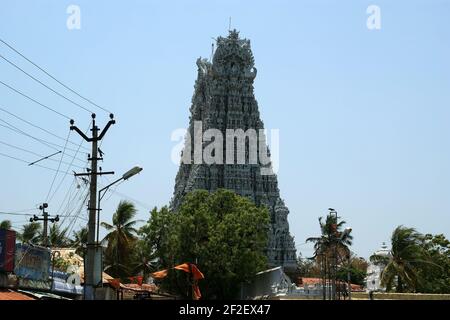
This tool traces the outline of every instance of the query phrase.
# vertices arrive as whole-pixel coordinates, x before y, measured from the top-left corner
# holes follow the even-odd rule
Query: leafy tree
[[[419,276],[422,280],[419,285],[416,291],[426,293],[450,293],[450,241],[442,234],[436,235],[426,234],[423,238],[423,246],[427,256],[429,258],[430,262],[421,267],[418,272]]]
[[[350,261],[346,261],[347,259],[346,257],[344,261],[343,260],[337,272],[337,278],[342,281],[347,282],[348,278],[348,273],[350,273],[350,279],[351,283],[361,285],[361,286],[365,284],[365,279],[367,275],[367,269],[368,265],[367,261],[360,257],[350,256]]]
[[[177,224],[176,220],[177,216],[171,213],[166,205],[159,210],[155,207],[150,213],[150,218],[147,224],[140,228],[139,233],[143,241],[143,246],[145,246],[149,255],[150,254],[152,258],[156,258],[157,262],[156,267],[161,268],[175,263],[175,253],[171,250],[176,246],[177,236],[173,231],[173,226]]]
[[[132,260],[131,267],[133,271],[133,274],[139,274],[143,276],[144,284],[148,280],[150,273],[157,271],[157,268],[155,256],[150,249],[147,242],[140,239],[135,242],[134,247],[132,251]]]
[[[308,258],[303,258],[300,254],[297,260],[297,267],[296,274],[295,278],[302,277],[320,277],[320,267],[314,259]]]
[[[137,237],[137,231],[134,227],[138,221],[132,220],[135,216],[137,211],[133,203],[126,201],[121,201],[113,215],[112,225],[102,221],[101,226],[105,228],[109,232],[102,241],[103,243],[107,245],[105,252],[105,271],[109,272],[114,277],[128,277],[131,271],[132,253]]]
[[[0,229],[4,229],[9,230],[12,228],[12,224],[10,220],[4,220],[0,222]]]
[[[22,232],[18,234],[18,238],[22,243],[27,244],[40,244],[41,240],[41,233],[40,235],[41,228],[41,224],[36,222],[32,222],[24,225],[23,226]]]
[[[241,283],[251,280],[257,272],[266,269],[267,263],[264,252],[267,243],[269,216],[267,208],[257,206],[250,200],[228,190],[221,189],[211,194],[204,190],[198,190],[186,195],[180,209],[176,212],[170,212],[165,206],[159,211],[155,208],[151,214],[151,218],[141,232],[158,259],[159,268],[171,268],[176,265],[187,262],[195,263],[204,274],[206,278],[199,282],[203,297],[207,299],[215,299],[237,298]],[[180,271],[169,272],[168,278],[161,283],[167,290],[189,297],[190,288],[185,274]]]

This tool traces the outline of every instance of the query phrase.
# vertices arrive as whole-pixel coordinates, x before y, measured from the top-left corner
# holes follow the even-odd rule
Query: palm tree
[[[314,242],[314,256],[310,259],[315,259],[320,266],[323,277],[322,278],[323,283],[327,283],[331,277],[333,280],[333,287],[336,288],[336,273],[338,268],[339,256],[343,262],[342,256],[348,256],[350,252],[349,246],[351,246],[353,238],[351,234],[351,229],[342,230],[346,222],[342,220],[342,221],[338,223],[338,216],[330,214],[326,216],[325,224],[322,220],[322,217],[319,217],[319,223],[321,234],[319,237],[311,237],[306,239],[306,242]],[[325,287],[324,288],[323,297],[325,300],[326,296]],[[328,293],[335,295],[336,290],[334,288],[333,293]]]
[[[76,253],[81,256],[84,257],[86,251],[88,236],[88,231],[87,227],[84,227],[79,230],[75,232],[74,230],[73,235],[73,239],[71,242],[71,246],[76,248]]]
[[[418,275],[418,271],[422,265],[431,263],[427,258],[422,245],[423,236],[413,228],[409,228],[402,226],[398,226],[394,231],[391,238],[391,242],[392,248],[389,256],[382,256],[374,255],[369,258],[373,263],[383,263],[385,267],[381,275],[381,285],[385,287],[387,291],[391,291],[395,284],[396,292],[415,291],[418,285],[421,280]]]
[[[105,222],[101,222],[101,226],[105,228],[109,232],[102,241],[102,243],[107,245],[105,252],[105,260],[106,264],[105,271],[108,270],[115,277],[125,276],[130,272],[130,268],[132,252],[131,251],[137,239],[137,231],[134,227],[138,221],[132,220],[136,214],[136,210],[133,203],[126,201],[121,201],[118,206],[115,213],[113,214],[112,225]]]
[[[156,257],[155,255],[144,240],[140,239],[135,242],[135,247],[133,251],[132,264],[132,269],[134,274],[139,274],[143,276],[144,283],[147,282],[150,273],[157,271]]]
[[[12,224],[10,220],[4,220],[0,222],[0,229],[10,230],[12,228]]]
[[[342,220],[341,222],[337,223],[337,217],[331,214],[326,216],[326,220],[323,224],[322,217],[319,217],[319,222],[321,233],[320,237],[311,237],[306,239],[306,242],[313,242],[315,251],[313,259],[322,255],[329,255],[332,249],[334,250],[336,244],[336,249],[340,252],[350,252],[348,247],[352,245],[353,236],[351,235],[351,231],[341,231],[346,222]]]
[[[49,232],[48,241],[50,246],[55,247],[64,248],[68,246],[69,244],[69,240],[67,236],[68,228],[61,229],[59,225],[58,224],[54,224],[50,227]]]
[[[22,232],[18,234],[18,238],[22,243],[27,244],[37,244],[40,242],[41,238],[40,232],[41,228],[41,224],[40,224],[36,222],[32,222],[24,225],[23,226]]]

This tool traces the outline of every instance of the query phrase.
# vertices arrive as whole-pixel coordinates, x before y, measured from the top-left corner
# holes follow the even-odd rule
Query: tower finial
[[[231,31],[231,28],[232,18],[230,15],[229,20],[229,26],[228,31]]]

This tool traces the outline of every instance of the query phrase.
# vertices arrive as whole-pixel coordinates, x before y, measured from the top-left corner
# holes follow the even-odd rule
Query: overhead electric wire
[[[64,114],[58,111],[53,108],[46,105],[42,103],[27,95],[11,86],[0,80],[0,83],[11,90],[22,96],[39,105],[65,118],[69,120],[71,120],[71,118]]]
[[[67,191],[56,212],[60,213],[62,209],[63,205],[66,201],[67,197],[69,197],[66,205],[66,209],[68,208],[70,202],[73,194],[72,189],[74,185],[77,185],[76,177],[75,176],[72,182],[72,183],[67,190]],[[61,225],[64,223],[65,219],[62,219],[61,224]],[[79,187],[76,193],[80,192],[80,191]]]
[[[2,144],[15,149],[32,154],[38,157],[44,158],[45,156],[42,155],[26,149],[4,142],[0,140],[0,144]],[[74,164],[63,161],[62,163],[69,166],[69,169],[71,166],[76,167],[82,169],[84,169],[85,168]],[[58,162],[60,161],[50,158],[46,159],[56,162]],[[32,164],[35,165],[36,165],[36,163]]]
[[[45,203],[46,202],[48,202],[49,197],[53,187],[55,181],[57,176],[60,171],[61,164],[65,153],[67,144],[70,136],[71,131],[69,129],[68,134],[66,140],[66,142],[63,149],[58,166],[57,170],[54,176],[47,195]],[[67,175],[67,172],[66,173]]]
[[[37,210],[37,207],[32,208],[20,210],[8,210],[8,212],[15,213],[21,213],[33,211]]]
[[[46,140],[35,137],[27,133],[8,122],[0,118],[0,121],[6,124],[7,125],[4,125],[0,124],[0,126],[4,127],[10,130],[15,132],[26,136],[41,143],[42,144],[56,151],[61,151],[55,147],[63,148],[64,147],[60,145]],[[77,150],[66,147],[67,150],[71,151],[76,152]],[[77,158],[76,159],[84,163],[86,161],[81,159]]]
[[[8,215],[21,216],[32,216],[36,215],[34,214],[28,213],[30,214],[24,213],[18,213],[10,212],[0,211],[0,214]],[[58,214],[59,217],[73,217],[75,216],[67,215],[60,215]]]
[[[68,215],[72,214],[76,209],[77,208],[73,207],[73,203],[77,202],[76,199],[81,200],[83,192],[89,191],[88,190],[87,185],[83,185],[83,188],[79,187],[77,183],[76,183],[77,187],[77,188],[76,192],[69,192],[72,190],[70,190],[74,184],[72,182],[72,184],[69,188],[68,192],[69,194],[69,198],[63,210],[61,210],[63,204],[67,196],[67,194],[63,201],[58,209],[58,212],[64,212]],[[66,219],[64,217],[61,222],[61,225],[63,225]],[[76,177],[74,177],[74,182],[76,182]]]
[[[1,42],[24,59],[30,63],[44,73],[49,77],[65,88],[71,92],[89,103],[94,106],[106,112],[111,113],[113,113],[112,112],[105,108],[97,104],[91,100],[83,96],[70,87],[63,83],[33,61],[32,61],[12,46],[2,39],[0,37],[0,42]]]
[[[28,164],[30,162],[13,156],[7,155],[9,154],[0,153],[0,156],[6,157],[14,160]],[[37,164],[35,164],[35,166],[49,170],[53,171],[57,171],[56,169],[44,166]]]
[[[8,212],[0,211],[0,214],[8,215],[21,216],[33,216],[33,214],[20,213]]]
[[[73,186],[76,185],[76,177],[73,177],[72,183],[71,184],[67,189],[66,193],[64,197],[60,203],[59,208],[58,206],[57,212],[60,212],[61,209],[63,204],[66,200],[72,190]]]
[[[90,110],[63,95],[58,92],[30,74],[18,66],[17,65],[0,54],[0,58],[1,58],[17,69],[19,70],[29,77],[43,86],[57,95],[62,98],[80,108],[92,114],[93,112]]]
[[[115,190],[109,190],[110,193],[120,196],[133,202],[148,210],[152,210],[154,208],[148,204],[145,203],[139,200],[133,198],[125,194]]]
[[[5,113],[6,113],[27,124],[43,131],[50,135],[51,135],[59,139],[64,141],[66,139],[52,132],[33,123],[27,120],[26,120],[19,116],[1,107],[0,106],[0,111],[2,111]],[[72,141],[69,141],[69,143],[74,145],[78,145],[78,144]],[[85,147],[81,147],[85,150],[90,150]]]
[[[70,220],[69,222],[66,228],[65,228],[67,233],[66,233],[69,238],[72,231],[78,219],[80,218],[86,221],[87,221],[87,219],[82,217],[80,217],[83,207],[87,200],[89,193],[90,192],[86,192],[86,195],[85,195],[83,200],[79,204],[77,212],[76,211],[75,215],[70,215],[72,218],[71,222]],[[62,227],[65,220],[66,219],[63,219],[63,220],[60,224]]]
[[[56,193],[59,189],[64,181],[67,175],[67,174],[71,168],[74,161],[78,153],[81,146],[84,141],[84,139],[81,139],[80,143],[79,143],[77,152],[73,155],[70,165],[67,168],[65,175],[63,175],[61,180],[51,197],[48,200],[48,202],[51,202]],[[85,132],[85,134],[89,131],[90,127],[90,124]],[[69,134],[70,136],[70,132],[69,130]],[[69,141],[68,138],[67,141]],[[81,168],[80,166],[79,168]]]

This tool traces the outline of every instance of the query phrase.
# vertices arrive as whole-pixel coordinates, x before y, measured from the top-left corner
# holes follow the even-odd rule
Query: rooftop
[[[35,299],[25,294],[21,293],[8,289],[0,289],[0,300],[35,300]]]

